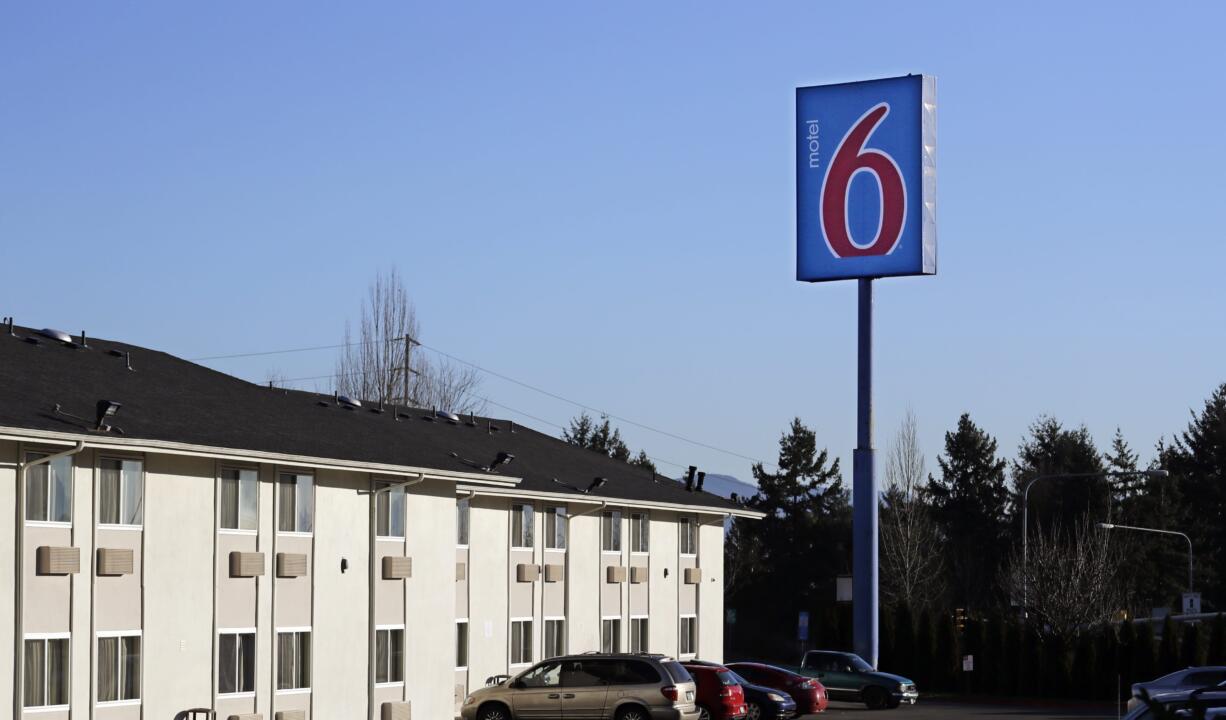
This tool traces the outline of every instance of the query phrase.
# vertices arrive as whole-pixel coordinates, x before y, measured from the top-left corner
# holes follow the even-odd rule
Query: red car
[[[785,692],[793,698],[797,706],[797,711],[800,715],[823,712],[827,707],[828,699],[825,687],[816,679],[800,675],[779,667],[760,663],[739,662],[726,665],[750,683],[777,689]]]
[[[727,668],[715,664],[681,663],[693,677],[697,687],[697,701],[700,712],[699,720],[738,720],[747,716],[747,708],[742,687],[737,682]]]

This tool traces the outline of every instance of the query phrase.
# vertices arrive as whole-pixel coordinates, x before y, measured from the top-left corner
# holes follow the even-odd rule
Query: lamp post
[[[1177,536],[1181,537],[1187,542],[1188,548],[1188,593],[1193,592],[1194,588],[1193,561],[1193,549],[1190,537],[1184,533],[1176,531],[1140,527],[1107,523],[1099,523],[1098,526],[1107,530],[1117,529]]]
[[[1083,473],[1055,474],[1043,475],[1033,478],[1024,486],[1023,495],[1023,589],[1024,595],[1023,599],[1024,611],[1028,604],[1028,502],[1029,493],[1033,485],[1042,480],[1088,479],[1095,478],[1142,476],[1157,478],[1168,477],[1168,471],[1160,469],[1127,471],[1110,471]]]

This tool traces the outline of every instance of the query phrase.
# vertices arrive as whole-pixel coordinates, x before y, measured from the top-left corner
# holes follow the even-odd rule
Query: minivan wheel
[[[749,703],[747,706],[746,720],[760,720],[762,714],[760,705],[754,703]]]
[[[698,720],[711,720],[711,714],[708,708],[702,705],[698,706],[699,713]]]
[[[476,718],[479,720],[512,720],[508,710],[505,706],[498,703],[490,703],[480,708]]]
[[[616,716],[616,720],[650,720],[649,716],[643,708],[634,705],[622,708]]]
[[[863,697],[865,705],[870,709],[875,710],[885,709],[889,701],[889,696],[883,688],[874,686],[870,686],[863,691]]]

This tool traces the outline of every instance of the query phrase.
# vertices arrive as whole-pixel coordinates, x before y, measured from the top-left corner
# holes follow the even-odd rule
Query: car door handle
[[[547,696],[548,699],[559,699],[561,696],[557,693],[552,693]]]
[[[571,699],[575,698],[575,694],[571,693],[567,693],[562,695],[563,700],[564,699]]]

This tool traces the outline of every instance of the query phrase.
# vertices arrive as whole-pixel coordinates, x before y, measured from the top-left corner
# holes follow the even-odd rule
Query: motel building
[[[656,652],[683,658],[723,659],[723,525],[728,516],[761,517],[734,503],[504,420],[352,402],[340,397],[259,386],[160,352],[117,342],[12,326],[0,325],[0,618],[0,702],[0,717],[87,720],[171,719],[192,708],[212,708],[219,720],[439,719],[455,717],[466,694],[493,675],[513,673],[550,656],[587,651]]]

